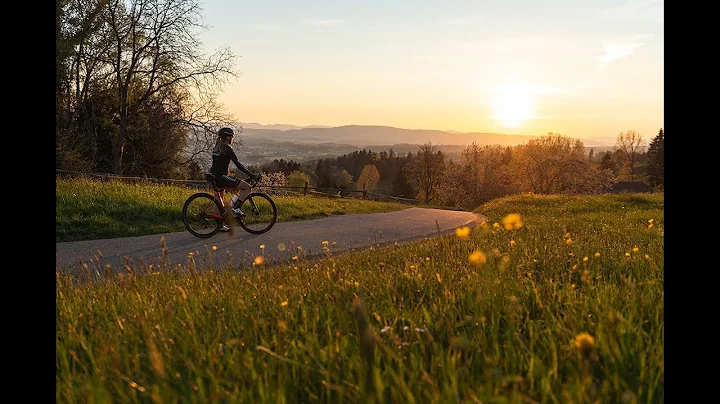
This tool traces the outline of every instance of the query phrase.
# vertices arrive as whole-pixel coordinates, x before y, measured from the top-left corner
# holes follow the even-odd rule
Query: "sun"
[[[532,89],[528,86],[516,84],[506,84],[493,90],[494,119],[501,121],[505,126],[512,127],[517,127],[534,116],[534,103]]]

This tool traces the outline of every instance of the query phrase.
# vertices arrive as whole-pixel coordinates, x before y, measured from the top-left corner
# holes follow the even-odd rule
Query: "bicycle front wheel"
[[[266,232],[272,228],[277,219],[277,208],[273,200],[266,194],[258,192],[252,192],[241,205],[241,210],[246,216],[242,218],[238,218],[238,224],[246,231],[252,234],[261,234]]]
[[[184,204],[182,212],[182,219],[185,226],[188,231],[195,236],[201,238],[209,238],[218,232],[223,224],[223,210],[219,201],[210,194],[201,192],[191,195]]]

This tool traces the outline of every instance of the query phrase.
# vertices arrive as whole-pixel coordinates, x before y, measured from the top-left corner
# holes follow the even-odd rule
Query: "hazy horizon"
[[[664,4],[658,0],[606,1],[587,3],[555,0],[540,2],[509,0],[501,3],[404,1],[345,4],[328,1],[293,2],[289,1],[235,2],[224,0],[208,0],[201,2],[208,30],[200,35],[208,53],[227,45],[238,57],[236,64],[242,75],[225,87],[218,99],[238,121],[269,125],[318,126],[374,125],[401,128],[539,136],[551,131],[579,139],[614,138],[618,133],[636,129],[649,142],[664,124]]]

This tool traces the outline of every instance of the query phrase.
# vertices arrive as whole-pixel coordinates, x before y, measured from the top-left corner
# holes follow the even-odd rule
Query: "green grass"
[[[664,402],[664,195],[557,196],[521,196],[498,199],[477,209],[489,218],[488,225],[471,229],[467,238],[444,236],[401,245],[336,255],[327,247],[324,260],[298,261],[275,267],[259,265],[243,271],[236,268],[135,268],[115,277],[82,281],[58,272],[56,280],[56,402],[194,402],[213,403],[286,402],[433,403],[476,402],[497,403]],[[502,220],[512,213],[520,214],[523,226],[507,231]]]
[[[182,205],[190,195],[201,190],[186,187],[148,183],[127,183],[119,181],[103,181],[79,178],[72,179],[56,178],[56,242],[101,239],[185,231],[181,217]],[[333,215],[385,212],[406,209],[409,205],[397,203],[371,201],[345,198],[341,199],[310,196],[290,196],[272,195],[278,207],[278,221],[306,220]]]

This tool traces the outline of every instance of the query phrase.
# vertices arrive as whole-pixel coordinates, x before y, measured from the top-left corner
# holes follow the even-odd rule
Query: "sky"
[[[329,0],[279,1],[199,0],[206,28],[199,37],[207,54],[228,46],[237,57],[236,66],[241,75],[224,86],[218,99],[238,121],[246,123],[337,126],[348,125],[381,125],[412,129],[432,129],[537,136],[552,132],[579,139],[616,138],[619,133],[634,130],[649,141],[656,136],[664,121],[664,2],[655,0],[611,0],[581,1],[567,0],[437,1],[415,0]]]

